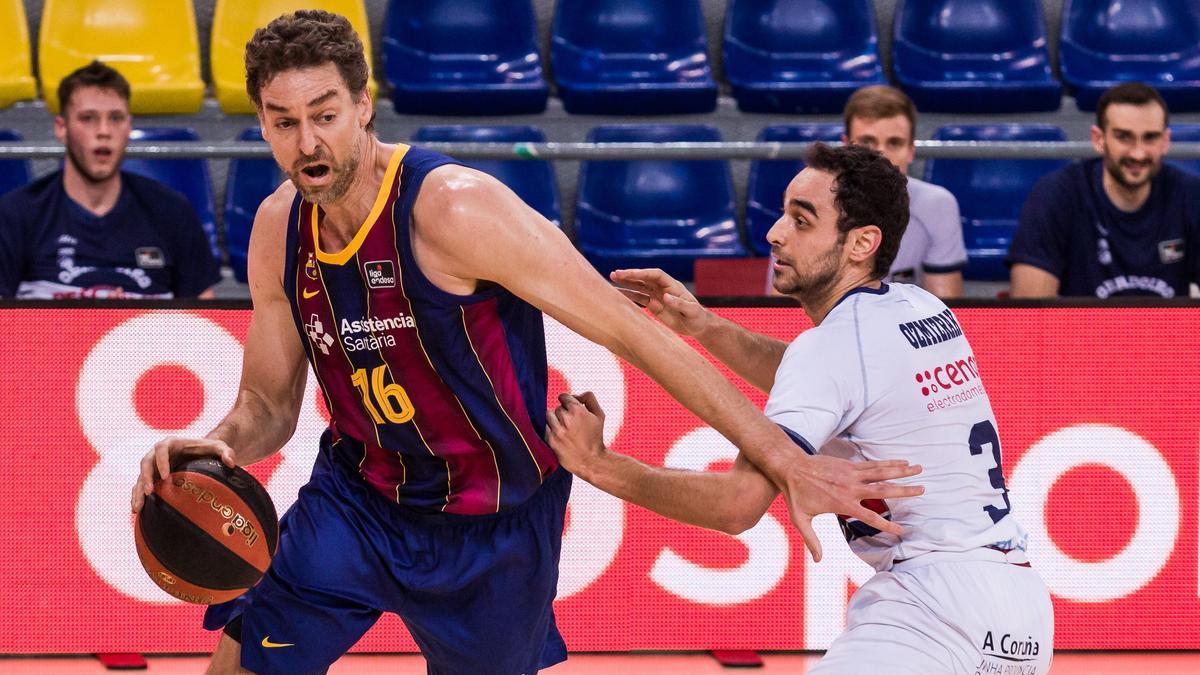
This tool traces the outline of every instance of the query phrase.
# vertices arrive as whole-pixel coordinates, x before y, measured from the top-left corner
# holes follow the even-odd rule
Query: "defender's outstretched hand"
[[[911,465],[905,460],[854,462],[829,456],[811,455],[789,465],[783,476],[773,479],[784,493],[792,522],[800,532],[815,561],[820,561],[822,554],[820,542],[812,526],[812,518],[822,513],[833,513],[855,518],[881,531],[900,536],[905,532],[902,527],[863,505],[864,500],[901,498],[918,496],[924,493],[924,486],[895,484],[888,481],[914,476],[922,471],[921,465]]]
[[[628,269],[613,271],[610,275],[611,280],[616,283],[623,294],[641,306],[648,308],[664,325],[681,335],[696,336],[705,328],[709,315],[708,310],[701,306],[684,285],[660,269]]]

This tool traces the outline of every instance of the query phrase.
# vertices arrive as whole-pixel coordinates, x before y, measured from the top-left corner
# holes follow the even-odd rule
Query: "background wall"
[[[1200,370],[1197,358],[1163,358],[1200,353],[1200,306],[1118,307],[959,307],[955,314],[970,338],[981,379],[953,380],[931,361],[931,391],[920,393],[933,425],[942,411],[978,396],[984,381],[1000,435],[1008,505],[1030,536],[1029,557],[1053,596],[1057,649],[1196,649],[1200,642],[1197,562],[1199,397],[1160,395],[1194,389]],[[0,521],[11,525],[0,529],[0,653],[203,652],[211,649],[213,635],[200,630],[201,608],[173,600],[153,583],[138,564],[126,498],[142,453],[165,435],[193,437],[213,427],[234,401],[250,311],[124,308],[36,309],[0,302],[0,333],[21,336],[21,345],[0,370],[0,391],[25,394],[0,398],[6,433],[0,440]],[[814,524],[826,556],[814,566],[779,499],[756,526],[734,537],[682,525],[574,482],[555,611],[567,643],[575,650],[825,649],[844,626],[848,590],[865,582],[873,571],[850,552],[833,517],[820,515]],[[591,389],[606,410],[605,439],[610,447],[656,466],[702,470],[733,462],[737,449],[669,398],[657,384],[604,349],[547,320],[550,393]],[[302,397],[296,434],[278,454],[251,466],[282,514],[310,473],[326,414],[311,376]],[[788,339],[811,324],[797,307],[718,308],[720,315],[775,338]],[[413,644],[396,616],[387,616],[355,647],[362,652],[413,650]],[[989,449],[961,470],[991,472],[996,457]],[[766,395],[737,380],[735,384],[758,406]],[[1019,672],[991,666],[979,672]]]
[[[718,79],[724,78],[720,57],[720,41],[725,13],[730,0],[701,0],[709,39],[710,53]],[[890,67],[890,49],[892,22],[897,0],[874,0],[882,54],[885,68]],[[208,80],[207,53],[215,0],[194,0],[204,64],[204,77]],[[549,63],[548,45],[556,0],[532,0],[538,21],[544,60]],[[1042,0],[1049,36],[1051,57],[1057,66],[1057,37],[1061,19],[1062,0]],[[372,39],[375,44],[380,44],[383,19],[389,0],[364,0],[372,27]],[[40,22],[42,0],[24,0],[33,36]]]

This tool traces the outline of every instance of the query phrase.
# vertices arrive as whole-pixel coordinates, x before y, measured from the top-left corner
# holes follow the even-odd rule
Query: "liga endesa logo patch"
[[[370,261],[364,263],[364,270],[369,288],[373,289],[386,288],[394,288],[396,285],[396,278],[394,265],[393,261],[387,260],[380,261]]]

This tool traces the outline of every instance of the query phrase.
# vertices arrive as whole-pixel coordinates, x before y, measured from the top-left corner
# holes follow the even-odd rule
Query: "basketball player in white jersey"
[[[975,357],[953,314],[939,299],[914,285],[883,283],[908,220],[905,179],[885,158],[863,147],[834,148],[817,144],[784,195],[785,213],[768,234],[774,254],[774,288],[799,300],[815,326],[788,344],[747,330],[702,308],[680,283],[658,270],[620,270],[612,276],[672,330],[692,337],[749,383],[770,394],[765,413],[807,451],[859,461],[903,458],[922,465],[923,496],[863,503],[904,528],[903,536],[882,532],[856,519],[840,518],[852,551],[878,571],[850,600],[846,629],[810,674],[909,673],[1046,673],[1052,657],[1053,613],[1047,589],[1024,555],[1026,536],[1012,515],[1000,463],[1001,453],[996,423]],[[734,534],[755,525],[776,496],[776,488],[741,455],[728,473],[702,473],[657,468],[605,450],[601,438],[603,414],[591,393],[566,397],[550,419],[549,439],[565,468],[605,491],[678,520]]]

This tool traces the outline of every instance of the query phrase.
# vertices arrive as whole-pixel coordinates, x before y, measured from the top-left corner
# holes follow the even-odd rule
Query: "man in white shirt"
[[[898,252],[885,281],[918,283],[926,290],[943,299],[959,297],[962,293],[962,271],[967,261],[959,207],[954,196],[944,188],[907,175],[915,156],[916,108],[902,91],[886,85],[875,85],[859,89],[849,98],[843,112],[845,131],[841,141],[869,147],[881,153],[907,177],[910,218]]]
[[[1002,470],[998,431],[976,359],[952,312],[939,299],[914,285],[883,283],[909,218],[905,177],[877,153],[857,145],[834,149],[818,143],[784,195],[784,214],[770,231],[776,290],[799,300],[815,326],[788,344],[747,330],[702,308],[680,283],[658,270],[620,270],[612,276],[672,330],[692,337],[746,381],[770,395],[765,412],[805,451],[860,461],[905,459],[923,466],[920,491],[911,476],[895,482],[913,489],[903,497],[863,502],[906,530],[902,536],[879,531],[855,518],[840,518],[852,550],[879,572],[856,592],[847,611],[847,628],[811,673],[954,673],[1001,672],[1017,664],[1026,672],[1045,673],[1053,652],[1053,613],[1047,589],[1024,556],[1026,535],[1011,514]],[[603,490],[683,522],[737,534],[755,524],[773,501],[777,490],[741,455],[727,473],[701,473],[655,468],[603,448],[601,410],[591,393],[576,398],[566,395],[550,420],[548,436],[564,467]]]

